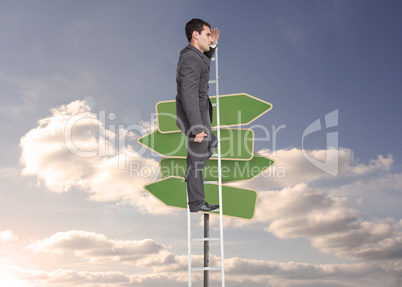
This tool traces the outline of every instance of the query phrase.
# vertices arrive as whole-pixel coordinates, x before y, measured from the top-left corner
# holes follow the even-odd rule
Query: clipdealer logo
[[[326,153],[324,161],[320,161],[314,158],[305,151],[304,146],[304,139],[308,136],[323,129],[321,123],[321,119],[317,119],[304,130],[302,137],[302,151],[305,158],[311,163],[318,168],[327,173],[333,176],[337,175],[339,171],[338,158],[339,153],[338,140],[338,132],[326,132]],[[338,126],[338,109],[325,115],[325,128],[327,129]]]
[[[148,148],[143,144],[139,149],[134,152],[128,149],[126,139],[129,132],[133,132],[144,136],[146,132],[140,124],[132,124],[126,127],[123,125],[116,126],[112,124],[106,125],[106,111],[99,111],[99,115],[92,113],[82,113],[72,116],[66,123],[64,136],[65,144],[69,151],[79,157],[87,158],[94,157],[106,157],[117,156],[119,169],[126,169],[126,157],[135,158],[141,157]],[[338,175],[338,158],[339,154],[338,139],[338,131],[331,131],[326,133],[326,148],[324,161],[314,158],[304,147],[304,141],[309,136],[324,129],[334,128],[338,126],[338,109],[325,115],[324,124],[321,119],[317,119],[306,128],[302,135],[302,152],[304,157],[312,164],[321,170],[333,176]],[[96,148],[92,146],[90,150],[86,149],[82,149],[73,142],[72,131],[73,127],[89,123],[98,125],[98,132],[99,136]],[[259,137],[254,137],[254,142],[260,141],[272,143],[271,156],[276,156],[276,147],[277,135],[280,130],[286,128],[286,125],[272,126],[272,133],[264,125],[253,125],[249,129],[262,131],[263,136]],[[112,122],[115,118],[115,113],[110,113],[107,118]],[[138,170],[139,166],[134,164],[131,168]],[[151,125],[155,126],[154,120],[151,120]],[[151,156],[155,155],[155,152],[151,152]]]

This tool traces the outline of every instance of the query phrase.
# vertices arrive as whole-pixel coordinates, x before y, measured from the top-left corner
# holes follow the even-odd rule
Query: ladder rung
[[[211,61],[215,61],[216,59],[216,57],[212,57],[211,60]]]
[[[217,106],[217,104],[215,103],[213,103],[212,106]]]
[[[213,271],[218,271],[223,269],[220,267],[192,267],[191,270],[194,271],[206,271],[204,270]]]
[[[213,83],[211,84],[216,83],[216,80],[209,80],[208,84],[209,83]]]
[[[212,154],[212,156],[218,156],[218,154],[214,154],[216,153]]]
[[[219,238],[195,238],[190,240],[194,241],[218,241],[221,239]]]
[[[217,184],[220,182],[218,181],[204,181],[204,184]]]

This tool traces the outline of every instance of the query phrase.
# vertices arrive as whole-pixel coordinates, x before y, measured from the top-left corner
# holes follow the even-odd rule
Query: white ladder
[[[222,209],[223,211],[222,196],[222,185],[221,162],[220,128],[219,92],[218,58],[218,46],[215,51],[215,56],[210,60],[215,62],[215,80],[210,80],[208,84],[215,84],[216,88],[216,104],[212,105],[216,107],[217,115],[217,128],[216,126],[218,142],[217,150],[218,162],[218,182],[203,182],[206,183],[218,183],[219,191],[219,223],[220,227],[219,238],[209,238],[209,213],[204,215],[204,238],[192,238],[191,227],[191,213],[188,206],[187,209],[188,233],[188,287],[192,287],[192,271],[204,271],[204,287],[208,287],[209,271],[221,271],[221,277],[222,287],[225,287],[224,266],[224,250],[223,227],[223,216]],[[204,243],[204,267],[192,267],[191,258],[191,245],[192,241],[200,241]],[[205,265],[209,265],[209,241],[220,241],[221,265],[220,267],[210,267]]]

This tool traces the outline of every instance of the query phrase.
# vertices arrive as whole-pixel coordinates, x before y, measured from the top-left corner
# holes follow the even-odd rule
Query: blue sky
[[[142,152],[136,142],[141,133],[152,131],[151,123],[156,102],[175,99],[175,72],[179,51],[187,44],[183,27],[190,18],[203,18],[222,31],[219,46],[220,94],[247,93],[273,104],[273,109],[253,123],[271,130],[280,128],[275,139],[256,142],[255,149],[277,161],[271,176],[263,176],[237,185],[257,190],[259,196],[255,218],[249,222],[225,217],[225,251],[228,286],[401,286],[401,193],[402,184],[400,111],[401,80],[402,75],[400,1],[145,1],[1,1],[0,6],[0,119],[1,135],[0,255],[0,285],[29,286],[186,286],[186,212],[166,208],[145,193],[142,185],[155,181],[156,176],[130,171],[130,162],[157,172],[159,158]],[[74,129],[73,140],[80,148],[90,150],[99,148],[99,132],[107,138],[108,156],[79,157],[65,147],[65,125],[77,115],[86,115]],[[328,154],[326,132],[336,132],[338,137],[338,175],[332,176],[307,161],[308,156],[321,160]],[[325,127],[325,116],[338,110],[337,126],[302,137],[308,126],[319,119]],[[129,126],[138,128],[126,135],[124,148],[119,148],[123,133]],[[256,129],[256,136],[261,136],[261,130]]]

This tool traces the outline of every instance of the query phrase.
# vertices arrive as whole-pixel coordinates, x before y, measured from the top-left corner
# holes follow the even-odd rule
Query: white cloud
[[[276,188],[281,188],[301,183],[308,183],[324,179],[329,180],[361,176],[377,172],[389,172],[394,161],[391,155],[384,156],[380,155],[375,160],[371,160],[368,165],[359,163],[355,158],[352,150],[345,148],[339,148],[338,153],[339,174],[336,178],[321,170],[309,162],[303,154],[303,150],[296,148],[290,149],[281,149],[274,152],[267,149],[261,149],[258,153],[274,160],[275,164],[266,170],[251,181],[239,182],[235,185],[242,186],[249,188],[254,188],[258,190],[264,190]],[[327,150],[310,150],[304,152],[318,161],[324,162],[327,154]]]
[[[363,259],[374,260],[380,257],[384,259],[396,257],[389,252],[402,252],[398,244],[401,236],[398,225],[390,221],[386,222],[379,220],[365,221],[361,213],[353,207],[353,202],[350,198],[375,190],[396,192],[402,184],[401,175],[390,173],[393,162],[392,155],[385,157],[379,156],[367,165],[358,163],[350,149],[339,149],[339,175],[335,177],[329,175],[312,165],[304,157],[300,149],[293,148],[279,150],[274,154],[270,154],[270,150],[263,150],[259,152],[277,161],[275,165],[264,172],[267,176],[261,175],[250,181],[234,183],[235,186],[256,189],[258,194],[256,211],[253,221],[244,221],[231,218],[225,219],[225,227],[233,227],[244,228],[253,224],[263,223],[269,225],[264,229],[280,238],[295,238],[304,237],[311,241],[313,246],[322,252],[334,254],[343,258]],[[322,162],[325,158],[325,150],[308,151],[310,155]],[[351,239],[360,235],[363,238],[351,247]],[[388,242],[380,248],[373,243],[381,241]],[[313,184],[319,181],[320,188],[311,188],[308,183]],[[278,176],[277,172],[285,170],[286,176]],[[374,230],[385,230],[381,233],[376,235]]]
[[[331,194],[335,194],[345,196],[354,197],[363,196],[361,199],[362,202],[370,198],[370,196],[378,196],[377,200],[380,200],[384,198],[384,195],[388,195],[394,194],[398,199],[398,195],[402,189],[402,174],[400,174],[389,172],[390,173],[379,174],[375,174],[369,177],[356,177],[353,181],[343,184],[338,185],[335,187],[331,187],[327,188],[327,192]],[[384,206],[385,211],[388,207]]]
[[[394,161],[392,155],[388,155],[385,159],[382,155],[379,155],[376,160],[370,160],[370,161],[369,165],[359,164],[355,165],[354,167],[350,169],[350,172],[355,175],[363,175],[377,171],[389,171]]]
[[[400,270],[400,263],[392,265],[384,265],[360,263],[356,264],[312,264],[292,262],[279,262],[260,260],[253,260],[237,258],[225,259],[225,281],[228,286],[238,287],[243,286],[256,287],[277,286],[281,287],[300,286],[347,286],[356,287],[365,286],[369,287],[386,286],[400,286],[401,281]],[[31,286],[39,286],[43,287],[54,286],[64,287],[73,286],[83,287],[92,286],[102,286],[106,287],[119,286],[136,286],[140,287],[161,286],[170,287],[187,286],[187,274],[186,269],[177,271],[155,272],[147,274],[128,274],[118,271],[96,272],[67,269],[60,269],[50,272],[38,270],[26,269],[16,266],[0,265],[0,273],[5,273],[18,280]],[[220,286],[220,273],[210,272],[210,286]],[[193,282],[202,283],[203,272],[193,272]]]
[[[0,244],[9,245],[11,245],[18,240],[18,236],[11,230],[7,229],[8,230],[0,230]]]
[[[32,243],[27,248],[37,253],[53,254],[53,256],[60,256],[72,255],[76,263],[83,262],[91,262],[92,266],[107,267],[103,264],[107,263],[109,271],[90,271],[75,269],[56,269],[52,271],[36,270],[31,267],[22,267],[11,264],[0,264],[0,274],[19,282],[21,286],[61,287],[76,286],[80,287],[95,286],[111,287],[116,286],[136,286],[140,287],[161,286],[172,287],[187,286],[187,255],[178,255],[171,252],[169,248],[151,239],[139,240],[123,240],[109,239],[105,235],[86,231],[73,230],[54,234],[47,238]],[[349,286],[353,287],[400,286],[401,281],[402,260],[388,261],[379,261],[351,264],[317,264],[293,262],[278,262],[266,260],[258,260],[233,257],[225,259],[225,276],[227,285],[236,287],[245,286],[255,287],[278,286],[288,287],[292,286]],[[389,232],[389,228],[385,225],[365,226],[379,236],[384,233]],[[217,287],[220,283],[220,272],[210,272],[210,284]],[[125,273],[121,271],[113,271],[114,266],[121,270],[121,264],[131,264],[137,268],[129,268],[134,273]],[[202,266],[203,259],[201,255],[192,255],[193,266]],[[220,266],[220,261],[219,257],[210,254],[210,266]],[[203,272],[193,272],[193,282],[202,282]],[[151,268],[152,272],[144,272],[146,267]],[[343,245],[341,240],[337,245]]]
[[[66,232],[59,232],[43,240],[32,243],[27,248],[32,250],[37,253],[64,254],[71,254],[75,256],[91,262],[128,262],[143,266],[159,264],[166,264],[175,259],[167,252],[166,247],[150,239],[141,240],[137,241],[133,240],[115,240],[106,238],[103,234],[99,234],[85,231],[74,230]],[[158,255],[158,259],[154,258]]]
[[[351,206],[352,202],[345,197],[337,196],[318,188],[312,188],[305,184],[298,184],[292,187],[287,187],[280,190],[275,190],[259,192],[259,196],[254,221],[245,221],[229,218],[225,220],[225,227],[245,227],[251,224],[267,224],[265,230],[280,238],[305,238],[309,240],[313,247],[324,253],[333,254],[341,258],[370,261],[377,260],[393,260],[402,258],[402,238],[401,223],[392,218],[382,219],[365,220],[362,214],[356,209]]]
[[[39,121],[38,127],[29,131],[21,140],[20,145],[22,149],[21,162],[23,166],[22,174],[28,176],[36,176],[39,184],[45,185],[52,192],[66,192],[74,188],[84,189],[89,195],[89,199],[97,201],[121,201],[138,207],[140,211],[158,214],[165,214],[173,211],[163,206],[156,200],[144,191],[143,186],[157,179],[159,172],[159,165],[156,160],[142,157],[138,152],[133,151],[129,144],[129,139],[133,136],[133,132],[120,130],[118,134],[105,128],[103,123],[98,119],[98,115],[91,113],[90,108],[85,101],[77,101],[52,109],[52,115]]]
[[[147,274],[134,274],[128,275],[121,272],[92,272],[72,270],[58,270],[44,274],[44,272],[37,272],[42,279],[50,286],[66,286],[73,283],[77,286],[88,286],[84,284],[95,284],[92,286],[124,286],[135,283],[139,286],[184,286],[187,279],[187,255],[175,255],[165,246],[153,240],[118,240],[108,239],[105,235],[84,231],[70,231],[57,233],[45,239],[32,243],[28,248],[34,251],[60,255],[70,254],[84,261],[98,264],[114,262],[132,264],[138,267],[151,267],[154,272]],[[233,257],[225,260],[225,270],[227,281],[230,286],[267,286],[267,281],[274,286],[300,286],[304,285],[313,286],[338,286],[378,286],[387,281],[390,287],[392,282],[401,282],[400,270],[402,270],[402,261],[398,260],[386,262],[376,261],[369,263],[343,264],[317,264],[290,262],[278,262],[263,260],[252,260]],[[367,230],[371,230],[371,235],[362,234],[362,236],[378,236],[378,238],[370,238],[373,244],[385,233],[390,232],[389,227],[377,223],[371,227],[366,223]],[[201,255],[193,255],[192,260],[194,266],[202,266],[203,259]],[[219,257],[210,254],[210,266],[220,266],[220,261]],[[216,273],[211,273],[211,283],[219,284],[220,275]],[[202,272],[194,274],[194,280],[202,280]],[[338,237],[332,244],[340,246],[344,243]],[[32,270],[24,273],[35,274]],[[162,285],[157,285],[164,281],[167,281]],[[24,276],[30,278],[34,276]],[[40,286],[49,286],[45,284]],[[337,244],[336,240],[340,240]]]
[[[306,184],[299,184],[292,187],[288,187],[278,191],[259,192],[260,200],[256,215],[257,220],[263,222],[271,222],[267,230],[282,238],[306,236],[311,236],[315,234],[324,234],[334,232],[340,229],[353,227],[354,222],[358,216],[358,212],[348,207],[348,203],[347,199],[338,197],[333,197],[318,189],[309,188]]]
[[[392,260],[402,258],[402,233],[400,230],[401,225],[395,222],[392,220],[375,220],[371,222],[365,221],[356,221],[356,226],[352,229],[348,230],[346,229],[312,238],[312,246],[326,253],[330,253],[338,255],[338,257],[367,260]]]
[[[68,287],[72,286],[83,287],[104,287],[127,286],[149,287],[152,286],[186,286],[187,282],[187,276],[182,273],[170,273],[132,274],[128,274],[118,271],[96,272],[86,271],[82,271],[71,269],[59,269],[52,271],[47,271],[28,269],[22,268],[18,266],[0,265],[0,279],[2,274],[6,274],[4,277],[13,279],[13,283],[18,282],[19,286],[42,287]]]
[[[399,193],[402,182],[402,175],[392,173],[391,169],[393,162],[392,154],[385,157],[381,155],[367,164],[358,163],[355,159],[352,151],[348,149],[339,149],[339,161],[340,167],[338,176],[333,177],[320,170],[308,162],[304,157],[301,150],[295,148],[284,150],[278,150],[274,158],[267,150],[260,151],[265,155],[272,158],[276,161],[276,168],[283,167],[286,171],[286,177],[277,177],[274,171],[267,176],[261,176],[251,181],[241,182],[234,184],[237,186],[256,189],[258,193],[257,205],[254,219],[250,222],[231,218],[225,219],[225,227],[243,228],[265,224],[265,230],[280,238],[305,238],[310,241],[313,247],[324,253],[333,254],[341,258],[361,260],[391,260],[402,258],[402,235],[400,222],[392,218],[382,219],[368,217],[354,207],[355,202],[362,204],[364,200],[364,194],[371,193],[373,197],[378,196],[377,201],[387,192],[390,194]],[[319,160],[325,160],[325,150],[309,151],[311,155]]]

